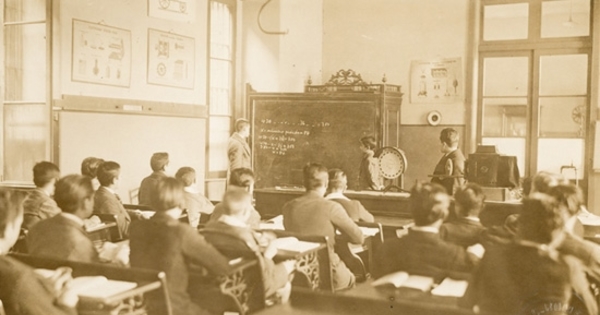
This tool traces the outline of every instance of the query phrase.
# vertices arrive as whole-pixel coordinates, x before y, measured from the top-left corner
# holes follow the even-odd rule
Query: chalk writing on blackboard
[[[306,143],[307,139],[311,134],[311,130],[321,129],[325,129],[331,126],[331,123],[323,121],[317,121],[309,123],[303,120],[296,122],[292,122],[285,120],[261,119],[260,123],[269,127],[259,129],[260,132],[258,137],[257,148],[260,150],[264,150],[268,151],[274,155],[284,156],[290,151],[298,148],[295,142],[299,142],[299,139]]]

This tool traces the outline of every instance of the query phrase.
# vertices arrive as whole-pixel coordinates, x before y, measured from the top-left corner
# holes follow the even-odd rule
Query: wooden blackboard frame
[[[373,135],[376,139],[379,147],[382,146],[383,134],[384,128],[382,122],[382,105],[378,97],[376,97],[377,92],[369,91],[368,92],[348,93],[258,93],[250,92],[247,97],[249,118],[251,125],[252,134],[249,141],[252,149],[253,161],[253,169],[257,172],[255,162],[257,158],[255,145],[256,141],[254,138],[256,133],[254,132],[256,124],[255,118],[256,118],[255,112],[259,104],[266,102],[278,101],[287,102],[312,102],[316,103],[325,102],[334,102],[339,103],[350,102],[355,103],[359,102],[370,103],[374,110],[373,131]],[[357,151],[358,149],[358,139],[356,139],[357,143]]]

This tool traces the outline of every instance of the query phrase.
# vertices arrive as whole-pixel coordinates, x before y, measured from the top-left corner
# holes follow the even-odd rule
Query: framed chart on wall
[[[130,87],[131,71],[131,31],[110,26],[73,19],[72,36],[72,58],[71,77],[72,81],[127,87]]]
[[[194,89],[195,67],[195,42],[194,38],[157,30],[148,29],[148,52],[147,83],[153,84],[183,88]]]
[[[462,101],[463,97],[464,83],[462,79],[462,73],[461,58],[448,58],[439,60],[423,61],[412,61],[410,73],[410,103],[428,103],[432,104],[443,103],[454,103]]]

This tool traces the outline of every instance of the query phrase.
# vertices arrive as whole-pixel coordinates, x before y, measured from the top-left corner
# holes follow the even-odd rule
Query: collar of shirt
[[[52,196],[44,189],[40,188],[36,188],[37,190],[50,197]]]
[[[248,226],[247,224],[236,217],[229,215],[222,215],[218,220],[221,222],[231,226],[238,227],[247,228]]]
[[[103,188],[109,192],[113,194],[116,194],[116,192],[112,189],[106,186],[102,186],[102,188]]]
[[[476,222],[480,222],[480,218],[474,217],[470,217],[468,216],[463,218],[466,220]]]
[[[331,193],[324,198],[329,199],[338,199],[351,200],[345,196],[342,192],[333,192]]]
[[[62,215],[66,218],[76,223],[77,223],[78,226],[84,227],[84,221],[79,217],[73,214],[65,212],[62,212],[61,215]]]
[[[199,192],[196,187],[192,186],[186,186],[188,187],[184,187],[184,191],[188,192],[189,193],[196,194],[200,193]]]
[[[410,228],[412,229],[412,230],[421,232],[432,233],[438,234],[439,233],[439,229],[431,226],[414,226]]]

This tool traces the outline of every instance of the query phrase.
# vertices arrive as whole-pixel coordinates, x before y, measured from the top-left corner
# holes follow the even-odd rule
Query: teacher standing
[[[251,152],[247,140],[250,134],[250,122],[247,120],[242,118],[235,121],[235,131],[229,139],[228,144],[229,171],[239,168],[245,168],[252,169],[251,158]]]

